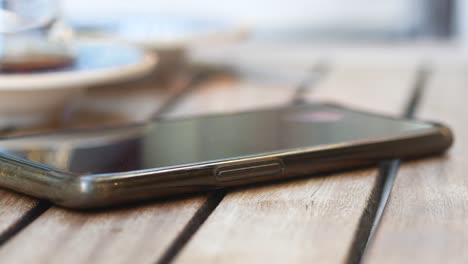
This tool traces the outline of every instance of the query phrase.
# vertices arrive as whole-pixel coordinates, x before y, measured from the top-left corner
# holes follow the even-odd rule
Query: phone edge
[[[146,173],[121,175],[117,177],[97,177],[90,175],[79,176],[60,171],[50,169],[0,157],[0,182],[2,186],[29,195],[50,201],[61,206],[76,209],[87,209],[111,206],[183,194],[196,193],[222,188],[242,186],[257,183],[266,182],[298,177],[314,176],[320,173],[373,165],[381,160],[390,159],[410,159],[444,152],[452,145],[454,140],[452,132],[448,127],[438,123],[431,123],[435,126],[428,132],[395,138],[390,140],[368,141],[343,147],[339,145],[313,151],[296,151],[243,158],[238,158],[207,164],[196,164],[189,166]],[[280,174],[257,177],[245,177],[238,180],[228,181],[223,181],[217,178],[216,172],[221,166],[263,163],[269,160],[279,160],[283,167]]]

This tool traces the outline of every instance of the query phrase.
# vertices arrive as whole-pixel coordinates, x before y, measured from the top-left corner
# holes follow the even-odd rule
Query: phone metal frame
[[[53,168],[5,154],[0,154],[0,186],[22,193],[46,200],[65,207],[81,209],[104,207],[179,194],[191,193],[236,186],[315,174],[325,172],[372,165],[387,159],[406,159],[444,152],[453,144],[453,136],[449,128],[437,123],[431,123],[433,127],[422,132],[409,135],[352,142],[258,154],[227,159],[136,171],[108,174],[79,175]],[[231,173],[229,180],[223,179],[220,171]],[[236,169],[246,173],[244,177],[236,177]],[[363,112],[346,108],[348,111]],[[386,118],[392,117],[380,115]]]

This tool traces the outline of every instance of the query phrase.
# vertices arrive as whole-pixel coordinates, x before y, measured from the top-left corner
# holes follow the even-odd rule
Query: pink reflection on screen
[[[285,120],[294,122],[311,123],[315,122],[317,123],[321,123],[336,122],[341,120],[344,118],[344,114],[338,112],[332,111],[309,111],[305,112],[300,112],[287,115],[284,118]]]

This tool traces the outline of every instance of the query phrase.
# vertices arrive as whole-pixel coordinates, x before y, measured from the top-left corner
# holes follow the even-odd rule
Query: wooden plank
[[[166,251],[171,244],[181,233],[186,225],[192,220],[194,216],[207,202],[207,196],[197,196],[171,201],[149,203],[145,205],[115,211],[91,212],[78,212],[55,207],[48,210],[0,249],[0,260],[5,263],[106,263],[152,263],[158,260]],[[289,103],[295,90],[278,87],[264,89],[251,83],[244,84],[232,79],[221,78],[211,81],[208,85],[196,90],[188,100],[184,100],[175,107],[174,115],[181,115],[199,113],[207,111],[220,111],[227,112],[250,108],[263,104],[268,106]],[[247,95],[251,96],[256,99],[246,102],[242,100],[232,100],[233,96],[240,99]],[[215,92],[216,96],[202,96],[211,94]]]
[[[465,250],[468,246],[468,183],[466,175],[467,166],[466,157],[468,153],[468,118],[464,112],[468,95],[467,85],[468,80],[466,63],[458,65],[445,65],[440,67],[434,72],[424,97],[418,116],[430,120],[440,120],[453,128],[456,138],[454,146],[446,156],[419,161],[403,166],[398,174],[380,226],[377,231],[376,236],[365,259],[367,263],[465,263],[468,258],[468,252]]]
[[[38,203],[35,199],[27,197],[23,195],[17,194],[6,190],[0,189],[0,235],[1,241],[7,239],[7,237],[13,230],[21,219],[26,216],[29,211],[36,207]]]
[[[162,254],[187,223],[206,200],[203,196],[175,201],[149,204],[126,209],[96,212],[87,212],[71,211],[55,207],[48,210],[35,221],[5,245],[0,252],[0,258],[3,263],[136,263],[151,263]]]
[[[338,174],[331,177],[316,177],[236,190],[227,194],[216,209],[194,236],[176,259],[175,263],[343,263],[354,258],[355,252],[350,252],[361,221],[366,216],[369,204],[375,203],[375,191],[378,184],[377,172],[374,168],[352,172]],[[415,75],[415,68],[413,64],[404,66],[370,66],[358,68],[338,65],[323,82],[311,94],[306,96],[310,100],[327,98],[344,103],[388,113],[399,114],[411,90]],[[366,228],[370,228],[369,221]]]

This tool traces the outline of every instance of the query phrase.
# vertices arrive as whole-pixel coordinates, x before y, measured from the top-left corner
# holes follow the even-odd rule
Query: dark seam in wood
[[[387,180],[388,174],[391,169],[391,161],[383,161],[379,166],[379,170],[378,175],[376,175],[377,178],[372,188],[371,193],[366,206],[359,220],[358,226],[353,238],[346,260],[346,263],[360,263],[362,257],[367,245],[368,239],[371,233],[371,230],[379,208],[380,202],[382,199],[383,193]]]
[[[426,86],[431,74],[431,71],[430,66],[422,66],[419,70],[417,76],[414,86],[414,88],[410,97],[410,100],[407,102],[406,107],[402,115],[407,118],[414,118],[415,113],[421,102],[424,92]]]
[[[216,191],[209,194],[206,201],[203,204],[196,212],[177,237],[168,248],[163,255],[156,263],[161,264],[171,263],[179,253],[196,233],[199,229],[221,202],[225,195],[225,190],[219,190],[221,191]]]
[[[51,204],[47,201],[39,201],[36,205],[28,211],[18,220],[1,234],[0,235],[0,247],[5,244],[17,234],[51,207]]]
[[[312,91],[325,77],[329,73],[330,67],[327,61],[321,60],[316,64],[314,65],[310,71],[310,75],[300,82],[296,89],[295,93],[293,96],[291,103],[294,104],[300,104],[307,103],[307,99],[303,97]]]
[[[368,203],[363,213],[360,218],[358,226],[346,260],[347,263],[361,263],[364,256],[369,247],[372,242],[382,217],[396,177],[399,169],[400,160],[389,160],[382,162],[379,166],[379,174],[376,183],[373,187]],[[420,104],[426,85],[431,73],[429,66],[423,65],[418,70],[415,82],[411,94],[404,110],[402,116],[408,118],[413,118]]]
[[[168,113],[176,107],[180,101],[184,98],[188,97],[193,91],[195,91],[199,84],[211,77],[215,74],[209,70],[202,69],[198,69],[191,73],[188,81],[184,85],[183,83],[184,87],[165,102],[163,104],[159,109],[152,114],[151,119],[157,119]]]
[[[385,174],[385,181],[383,187],[382,193],[379,200],[380,201],[370,232],[366,240],[366,244],[367,243],[372,240],[375,235],[378,226],[383,215],[383,213],[392,190],[395,179],[399,169],[400,164],[400,160],[390,160],[385,162],[387,163],[381,165],[385,167]]]

